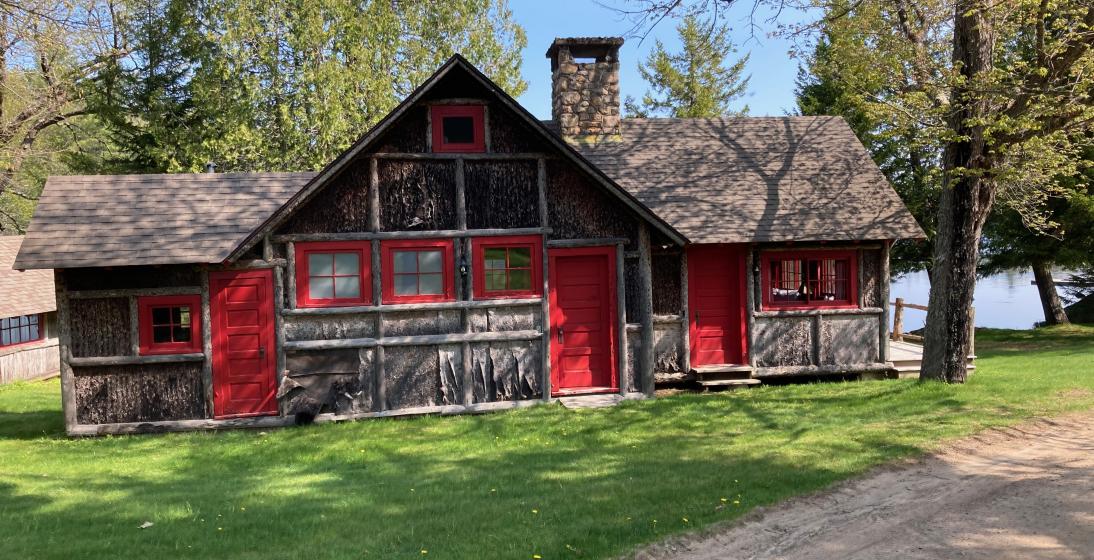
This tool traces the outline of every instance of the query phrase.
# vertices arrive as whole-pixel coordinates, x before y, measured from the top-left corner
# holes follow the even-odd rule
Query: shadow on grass
[[[264,434],[245,432],[128,437],[76,442],[51,451],[56,462],[97,461],[78,477],[35,481],[34,499],[13,499],[0,508],[0,528],[9,536],[6,550],[16,557],[64,558],[67,552],[43,543],[41,534],[12,527],[12,520],[48,517],[48,526],[62,528],[85,558],[114,558],[120,549],[135,557],[170,553],[185,557],[295,558],[320,550],[328,557],[419,558],[423,549],[440,558],[595,557],[618,554],[638,544],[711,522],[731,518],[751,508],[825,486],[887,458],[918,452],[918,448],[875,435],[843,441],[810,435],[817,428],[811,415],[780,414],[772,410],[797,401],[811,407],[845,406],[853,397],[781,398],[738,398],[713,395],[631,403],[613,409],[575,412],[556,406],[482,416],[377,421],[286,429]],[[121,462],[165,455],[137,472],[117,468]],[[0,439],[22,438],[27,431],[0,428]],[[154,521],[155,528],[136,530],[144,521]],[[850,453],[856,460],[829,460]],[[64,495],[75,484],[78,496]]]

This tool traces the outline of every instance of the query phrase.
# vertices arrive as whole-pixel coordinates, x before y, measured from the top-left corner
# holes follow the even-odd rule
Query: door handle
[[[699,326],[700,320],[700,314],[697,310],[695,313],[695,322],[696,326]]]
[[[557,331],[557,340],[559,344],[563,344],[563,328],[558,326]]]
[[[264,358],[266,353],[266,350],[264,346],[260,346],[259,349],[259,356],[260,358]]]

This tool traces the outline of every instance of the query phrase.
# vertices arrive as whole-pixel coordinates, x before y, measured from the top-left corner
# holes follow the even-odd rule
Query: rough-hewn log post
[[[273,268],[273,276],[274,284],[273,288],[274,304],[275,343],[276,347],[275,362],[276,371],[275,378],[277,385],[280,386],[286,368],[285,333],[283,312],[284,306],[284,269],[280,266]]]
[[[905,308],[904,303],[904,299],[897,297],[893,305],[893,325],[891,337],[891,340],[899,342],[903,341],[903,317]]]
[[[549,275],[548,234],[544,233],[542,237],[542,268],[541,330],[543,334],[541,354],[542,388],[544,401],[549,401],[551,397],[551,377],[552,373],[551,358],[551,324],[549,300]],[[548,228],[547,184],[546,165],[546,160],[540,157],[537,161],[537,185],[540,228]]]
[[[641,390],[648,396],[653,396],[654,390],[653,308],[652,297],[652,260],[649,230],[647,224],[641,223],[639,231],[638,243],[639,261],[639,298],[640,320],[642,325],[641,342],[641,358],[639,362],[642,386]]]
[[[284,304],[286,308],[295,308],[297,300],[296,280],[295,245],[292,241],[285,244],[286,250],[285,285],[287,292],[287,300]]]
[[[890,362],[889,335],[889,311],[890,285],[891,281],[890,274],[890,242],[886,241],[882,245],[880,263],[879,278],[881,315],[879,321],[879,362]]]
[[[139,319],[139,311],[138,300],[136,296],[128,296],[128,301],[130,325],[129,331],[130,347],[130,354],[136,356],[140,354]]]
[[[380,205],[378,167],[378,160],[372,157],[369,161],[369,223],[370,231],[375,232],[380,231]],[[374,253],[376,252],[374,243]]]
[[[209,277],[209,271],[206,267],[200,271],[201,280],[200,291],[201,296],[202,340],[202,351],[204,355],[204,360],[202,366],[202,377],[207,417],[211,417],[215,414],[212,358],[213,356],[211,329],[212,324],[211,317],[211,297]]]
[[[682,373],[686,375],[690,373],[691,368],[690,359],[690,320],[688,286],[688,257],[686,248],[681,248],[680,267],[680,290],[681,298],[680,305],[681,327],[681,355]]]
[[[77,424],[77,404],[75,398],[75,379],[69,362],[71,355],[71,333],[70,329],[71,315],[64,277],[62,270],[54,270],[59,332],[58,345],[60,367],[62,408],[66,430],[70,433]]]
[[[373,409],[378,412],[386,409],[386,394],[384,356],[384,346],[377,346],[374,351]],[[382,276],[379,272],[381,264],[380,249],[380,241],[375,239],[371,243],[372,285],[373,301],[378,304],[382,301]],[[376,339],[384,338],[384,327],[382,313],[378,311],[375,315],[376,327]]]

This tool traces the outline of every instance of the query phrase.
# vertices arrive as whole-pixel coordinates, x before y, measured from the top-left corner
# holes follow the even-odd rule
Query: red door
[[[725,245],[693,245],[688,248],[688,297],[691,356],[691,367],[719,364],[743,364],[746,358],[745,323],[745,311],[741,296],[744,292],[744,252],[735,246]]]
[[[551,354],[553,394],[583,392],[611,391],[619,386],[615,356],[616,340],[615,247],[594,247],[589,248],[551,250],[549,254],[549,299],[552,331]]]
[[[273,319],[272,274],[270,270],[210,272],[210,302],[213,363],[214,413],[215,418],[268,415],[277,413]]]

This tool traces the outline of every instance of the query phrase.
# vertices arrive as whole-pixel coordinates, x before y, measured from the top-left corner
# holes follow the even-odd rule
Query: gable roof
[[[313,177],[313,173],[205,173],[201,174],[153,174],[145,175],[57,176],[48,178],[15,265],[21,269],[190,263],[219,263],[276,209]]]
[[[53,271],[49,269],[20,271],[12,268],[20,247],[24,240],[24,236],[0,236],[0,318],[50,312],[56,309]]]
[[[623,119],[621,141],[579,147],[584,156],[695,243],[864,240],[924,238],[925,234],[846,122],[841,117],[745,117],[704,119]]]
[[[482,86],[491,92],[506,106],[568,159],[599,182],[605,189],[676,243],[683,244],[687,242],[686,238],[665,220],[643,204],[628,191],[584,158],[580,152],[563,140],[459,54],[455,54],[392,111],[326,167],[298,193],[285,203],[231,253],[228,260],[234,260],[255,245],[262,237],[276,228],[300,206],[331,180],[360,153],[364,151],[409,109],[413,106],[443,78],[455,69],[463,69]]]

